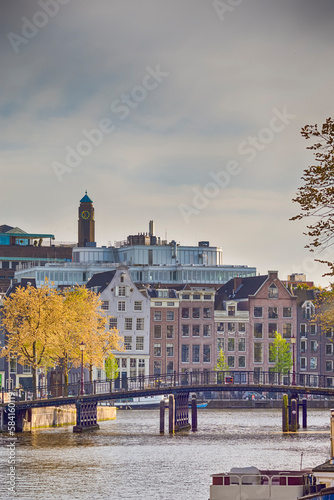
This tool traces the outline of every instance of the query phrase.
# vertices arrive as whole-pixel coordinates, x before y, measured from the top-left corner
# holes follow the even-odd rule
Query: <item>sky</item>
[[[315,256],[306,249],[305,222],[288,220],[300,212],[298,204],[292,202],[302,182],[303,170],[314,163],[312,152],[306,149],[310,144],[299,133],[305,124],[321,124],[332,115],[334,71],[333,61],[333,41],[334,2],[328,0],[115,0],[2,0],[0,22],[1,89],[0,100],[1,224],[17,226],[28,232],[54,234],[57,241],[77,242],[79,201],[87,191],[94,204],[97,246],[108,245],[139,232],[147,232],[150,219],[155,221],[156,235],[187,245],[197,245],[202,239],[223,248],[223,264],[255,266],[259,274],[278,269],[281,280],[291,273],[303,273],[318,285],[326,286],[330,280],[322,277],[328,268],[313,259],[334,260],[334,248]]]

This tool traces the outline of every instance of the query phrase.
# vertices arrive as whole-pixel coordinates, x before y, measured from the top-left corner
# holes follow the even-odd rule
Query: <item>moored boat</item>
[[[162,395],[154,395],[156,396],[137,397],[133,398],[119,399],[114,402],[114,406],[119,409],[151,409],[160,407],[160,401],[166,401],[166,396]]]

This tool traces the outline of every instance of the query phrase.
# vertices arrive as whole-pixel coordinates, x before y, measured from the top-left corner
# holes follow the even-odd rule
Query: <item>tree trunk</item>
[[[37,386],[38,376],[37,369],[38,371],[37,362],[36,343],[37,342],[33,342],[33,360],[34,358],[33,367],[33,399],[36,399],[37,397]]]

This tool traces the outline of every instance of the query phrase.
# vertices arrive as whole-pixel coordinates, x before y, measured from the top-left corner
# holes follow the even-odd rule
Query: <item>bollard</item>
[[[298,406],[297,401],[296,399],[292,399],[291,402],[291,425],[290,430],[291,432],[295,432],[297,431],[298,419]]]
[[[166,401],[162,400],[160,402],[160,434],[164,434],[165,422],[165,402]]]
[[[170,434],[174,434],[175,430],[175,402],[174,397],[175,396],[171,395],[169,397],[169,432]]]
[[[302,403],[302,424],[303,428],[307,428],[307,399],[305,398],[303,398]]]
[[[283,394],[282,401],[282,428],[283,432],[288,432],[289,430],[289,422],[288,403],[288,396],[287,394]]]
[[[192,397],[191,405],[192,423],[192,430],[193,432],[197,431],[197,398],[196,394],[193,394]]]

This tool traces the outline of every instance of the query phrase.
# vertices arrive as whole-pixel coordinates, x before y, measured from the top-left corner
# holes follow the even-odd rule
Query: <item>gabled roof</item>
[[[0,226],[0,234],[6,233],[11,230],[14,228],[11,226],[9,226],[5,224]]]
[[[16,228],[12,228],[5,234],[12,234],[12,233],[16,235],[17,234],[27,234],[27,233],[18,227],[14,227]]]
[[[116,270],[112,270],[114,271],[108,271],[100,273],[94,274],[91,279],[87,282],[86,287],[88,288],[92,288],[99,287],[98,293],[102,293],[105,289],[110,283],[114,277],[116,272]]]
[[[294,294],[297,298],[297,307],[301,307],[305,302],[306,301],[314,301],[317,297],[317,291],[314,289],[306,289],[300,288],[302,289],[294,289],[293,292]]]
[[[260,288],[268,278],[268,275],[263,275],[259,276],[232,279],[230,280],[217,290],[215,300],[215,309],[222,309],[222,305],[223,301],[230,300],[243,300],[248,299],[248,295],[254,295]],[[235,290],[235,282],[237,286]]]

